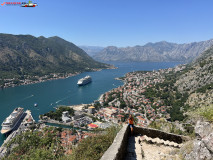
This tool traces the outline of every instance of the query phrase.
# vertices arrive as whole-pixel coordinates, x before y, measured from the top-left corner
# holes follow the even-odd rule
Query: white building
[[[66,123],[71,121],[71,119],[69,115],[69,112],[68,111],[64,111],[62,114],[62,121]]]

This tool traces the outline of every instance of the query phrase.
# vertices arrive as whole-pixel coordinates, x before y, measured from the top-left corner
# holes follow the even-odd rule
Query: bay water
[[[114,64],[119,69],[106,69],[101,71],[93,72],[87,72],[71,77],[65,79],[53,80],[40,83],[27,85],[23,86],[19,86],[11,88],[0,89],[0,125],[7,116],[17,107],[23,107],[25,110],[28,109],[32,111],[32,114],[35,120],[38,121],[39,115],[48,112],[53,109],[59,105],[71,105],[91,103],[99,98],[101,94],[106,92],[123,84],[122,81],[115,80],[116,77],[120,77],[124,76],[128,72],[144,70],[149,71],[168,68],[173,67],[182,63],[178,62],[117,62],[109,62],[110,64]],[[86,75],[90,75],[92,78],[92,83],[84,86],[77,86],[77,81],[81,78],[85,77]],[[5,139],[4,135],[0,134],[0,146]],[[36,102],[38,105],[37,107],[33,107]]]

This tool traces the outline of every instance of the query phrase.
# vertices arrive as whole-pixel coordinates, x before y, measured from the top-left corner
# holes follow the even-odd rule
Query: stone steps
[[[149,143],[158,144],[169,146],[179,148],[183,145],[181,144],[180,144],[170,141],[166,140],[166,141],[162,139],[156,138],[147,137],[145,134],[143,137],[142,135],[139,139],[140,142],[145,141]]]
[[[136,137],[132,136],[128,138],[127,154],[126,155],[125,160],[142,160],[141,151],[141,147],[139,143],[138,144],[139,137]]]
[[[179,148],[183,145],[172,141],[160,139],[161,138],[152,138],[145,135],[143,136],[134,136],[128,137],[127,153],[126,154],[125,160],[140,160],[145,159],[141,156],[143,155],[144,157],[144,154],[142,150],[142,142],[143,142],[147,143],[147,145],[153,144],[153,147],[157,145],[164,145],[166,147]],[[160,156],[166,156],[162,153],[161,153],[162,155]],[[145,157],[147,154],[146,152],[146,154]]]

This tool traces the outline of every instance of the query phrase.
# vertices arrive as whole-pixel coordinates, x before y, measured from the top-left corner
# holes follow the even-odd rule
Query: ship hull
[[[85,78],[79,79],[77,84],[78,86],[82,86],[88,84],[92,82],[92,80],[90,76],[86,76]]]
[[[92,82],[93,81],[88,81],[90,82],[81,83],[83,84],[78,84],[78,86],[83,86],[88,84]]]
[[[13,129],[9,130],[1,130],[1,134],[6,135],[4,134],[9,134],[12,130]]]
[[[19,119],[17,121],[12,128],[8,129],[9,130],[1,129],[1,134],[5,135],[6,133],[8,135],[10,133],[20,124],[21,120],[23,120],[25,113],[26,112],[23,112]]]

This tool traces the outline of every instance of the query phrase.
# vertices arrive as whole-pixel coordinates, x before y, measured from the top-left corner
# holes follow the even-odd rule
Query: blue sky
[[[112,45],[122,47],[128,46],[143,45],[149,42],[156,42],[164,40],[170,42],[183,43],[213,39],[213,0],[34,0],[39,5],[34,8],[26,8],[15,6],[5,6],[0,5],[0,33],[21,34],[30,34],[37,37],[42,35],[46,37],[55,36],[55,35],[63,38],[77,45],[106,46]],[[1,3],[6,2],[28,2],[23,0],[0,0]]]

